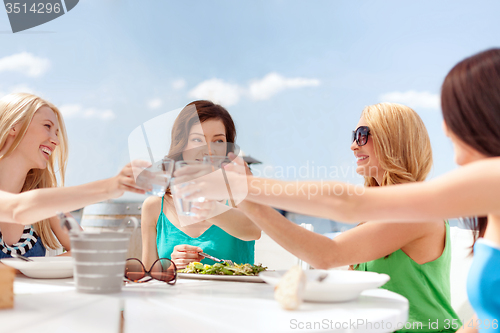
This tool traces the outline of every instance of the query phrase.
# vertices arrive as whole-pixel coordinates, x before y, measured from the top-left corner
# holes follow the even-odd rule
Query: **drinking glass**
[[[193,216],[197,215],[191,212],[194,202],[203,202],[206,200],[201,197],[197,199],[193,200],[187,200],[180,197],[175,194],[175,188],[181,188],[189,184],[189,180],[182,183],[180,183],[173,177],[172,181],[174,189],[173,197],[176,203],[178,215],[185,216]],[[183,161],[177,161],[175,164],[175,170],[180,169],[186,166],[197,166],[198,169],[208,173],[210,172],[210,166],[203,162],[205,161],[193,160],[187,160]]]
[[[75,262],[74,269],[74,278],[77,291],[83,293],[90,293],[103,294],[120,292],[123,285],[123,277],[131,233],[123,231],[126,224],[122,223],[123,229],[116,231],[94,232],[84,231],[74,232],[70,233],[71,248],[72,256]],[[136,218],[132,217],[121,222],[133,222],[135,229],[140,225]]]
[[[140,187],[150,189],[145,193],[152,195],[163,197],[171,179],[173,171],[175,161],[172,159],[166,157],[160,161],[155,163],[151,166],[142,170],[138,176],[136,180],[136,184]]]
[[[224,155],[220,156],[211,155],[209,156],[205,156],[203,161],[205,165],[209,165],[211,172],[215,172],[221,168],[221,173],[222,177],[220,181],[225,183],[228,193],[229,202],[232,207],[236,207],[235,201],[225,172],[224,167],[229,164],[232,164],[233,162],[229,157]]]

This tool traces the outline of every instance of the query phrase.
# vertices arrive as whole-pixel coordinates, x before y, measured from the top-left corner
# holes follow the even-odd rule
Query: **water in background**
[[[305,215],[288,212],[284,215],[291,221],[299,225],[303,223],[312,225],[315,232],[322,234],[326,234],[338,232],[343,232],[352,228],[356,226],[356,224],[350,224],[338,222],[332,220],[321,218],[314,217]],[[283,215],[282,211],[279,212]]]

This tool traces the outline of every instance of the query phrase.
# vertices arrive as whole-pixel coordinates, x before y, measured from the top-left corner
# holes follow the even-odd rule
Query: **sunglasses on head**
[[[176,283],[177,274],[177,270],[175,265],[170,259],[164,258],[157,259],[152,265],[150,269],[146,270],[143,264],[139,259],[135,258],[130,258],[126,260],[125,271],[124,275],[127,280],[131,282],[141,283],[149,281],[153,279],[165,282],[172,285]]]
[[[365,146],[368,141],[368,135],[370,134],[370,130],[368,126],[361,126],[356,129],[356,130],[352,132],[352,142],[356,141],[357,145],[360,146]]]

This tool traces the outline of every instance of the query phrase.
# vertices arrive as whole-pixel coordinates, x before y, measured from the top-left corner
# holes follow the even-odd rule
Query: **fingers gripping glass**
[[[150,269],[146,270],[143,264],[139,259],[134,258],[130,258],[126,260],[125,271],[125,278],[129,281],[139,283],[147,282],[153,279],[159,280],[167,283],[172,285],[176,283],[177,274],[177,270],[175,265],[170,259],[164,258],[157,259],[152,265]]]
[[[368,135],[370,135],[370,130],[368,126],[361,126],[356,129],[356,130],[352,132],[352,142],[356,141],[357,145],[360,146],[365,146],[368,141]]]

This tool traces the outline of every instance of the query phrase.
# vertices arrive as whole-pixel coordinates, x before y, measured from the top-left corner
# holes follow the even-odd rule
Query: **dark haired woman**
[[[475,55],[460,62],[449,72],[443,83],[441,97],[445,131],[454,145],[456,163],[462,167],[434,180],[426,182],[367,188],[361,191],[352,185],[335,182],[325,183],[297,183],[255,178],[229,172],[225,173],[234,185],[238,182],[247,183],[249,190],[247,200],[301,213],[354,223],[358,221],[425,221],[477,216],[476,229],[480,238],[474,243],[474,259],[468,277],[468,297],[477,315],[473,320],[464,320],[464,330],[469,332],[484,331],[497,331],[500,319],[500,100],[500,49],[491,49]],[[207,177],[184,188],[185,198],[203,197],[213,199],[224,199],[225,193]],[[269,224],[265,231],[276,239],[280,238],[283,244],[293,244],[295,238],[309,231],[288,229],[282,224]],[[175,174],[180,177],[193,171],[186,167]],[[286,191],[266,191],[266,188],[280,187]],[[448,328],[457,328],[458,323],[446,322]],[[314,193],[303,190],[312,187],[316,188]]]
[[[163,198],[155,197],[150,197],[145,200],[142,211],[142,218],[143,262],[148,268],[157,258],[170,258],[176,265],[178,269],[184,268],[191,262],[196,261],[210,264],[214,264],[212,260],[202,258],[197,252],[205,252],[219,258],[231,260],[236,263],[254,263],[254,240],[259,239],[262,231],[254,224],[239,210],[218,204],[225,212],[203,221],[183,226],[175,209],[172,197],[169,191]],[[189,104],[181,111],[174,124],[172,132],[172,142],[168,156],[176,160],[202,160],[205,155],[226,155],[233,145],[236,135],[235,125],[229,113],[221,106],[208,101],[196,101]]]

